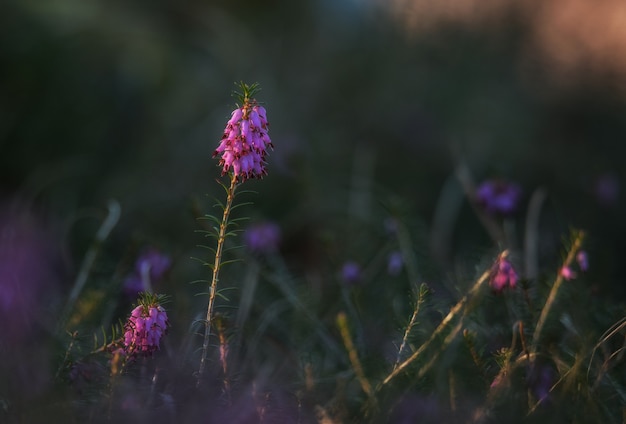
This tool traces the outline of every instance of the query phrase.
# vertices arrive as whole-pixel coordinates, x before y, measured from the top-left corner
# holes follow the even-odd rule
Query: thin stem
[[[380,384],[377,389],[378,390],[388,383],[409,365],[416,360],[437,337],[457,314],[463,309],[469,298],[473,296],[488,279],[491,272],[490,269],[483,273],[467,294],[454,306],[453,306],[448,314],[434,331],[428,340],[417,349],[410,357],[393,369],[391,373]]]
[[[542,310],[534,332],[532,341],[531,352],[535,352],[544,326],[549,312],[554,303],[557,294],[564,280],[561,270],[565,267],[570,267],[575,258],[576,254],[581,247],[584,236],[584,233],[579,232],[576,236],[568,253],[562,267],[558,270],[556,279],[552,287],[547,300]]]
[[[346,313],[342,312],[337,315],[337,322],[345,347],[348,352],[350,361],[359,382],[364,392],[371,398],[373,398],[373,392],[372,387],[369,381],[366,377],[351,337],[347,321]]]
[[[121,210],[120,204],[115,200],[110,200],[107,205],[108,213],[97,232],[95,238],[92,243],[84,258],[79,272],[77,276],[58,324],[58,332],[64,327],[72,311],[74,306],[86,283],[90,272],[95,261],[98,253],[104,242],[108,237],[120,218]]]
[[[205,326],[205,331],[200,364],[197,377],[197,387],[199,387],[204,370],[207,356],[210,336],[214,305],[216,296],[219,273],[222,257],[223,247],[225,239],[229,216],[231,211],[237,185],[237,177],[232,173],[230,186],[228,189],[226,203],[224,209],[222,221],[220,225],[212,278],[209,294],[209,298]]]
[[[402,354],[403,353],[407,343],[409,335],[413,327],[414,326],[422,304],[425,300],[425,295],[429,292],[425,284],[421,284],[417,301],[408,325],[407,326],[400,346],[398,350],[396,361],[394,365],[394,369],[396,369],[400,362]]]

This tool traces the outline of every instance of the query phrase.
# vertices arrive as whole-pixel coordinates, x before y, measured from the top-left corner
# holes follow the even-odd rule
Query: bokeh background
[[[369,261],[361,230],[370,225],[383,232],[385,214],[399,209],[406,221],[432,235],[438,215],[451,201],[459,211],[444,249],[420,252],[433,262],[432,276],[441,275],[458,257],[468,260],[493,244],[455,184],[457,170],[465,168],[476,182],[492,177],[518,182],[525,193],[517,221],[521,235],[527,202],[539,187],[548,193],[541,227],[546,251],[558,250],[570,226],[587,230],[596,296],[617,302],[626,298],[621,258],[626,254],[623,183],[626,154],[626,4],[620,0],[484,1],[366,0],[177,1],[25,0],[4,2],[0,9],[0,204],[5,216],[21,216],[44,251],[23,260],[48,275],[54,294],[49,299],[50,312],[59,310],[113,198],[122,207],[119,221],[100,250],[87,287],[94,288],[120,286],[142,245],[156,246],[175,258],[173,270],[163,291],[196,290],[187,284],[205,271],[189,257],[199,255],[198,215],[213,211],[211,197],[222,196],[216,159],[210,159],[236,100],[231,95],[237,81],[260,82],[262,89],[257,98],[266,105],[275,150],[270,154],[266,179],[247,183],[254,205],[241,209],[253,221],[278,221],[284,237],[280,248],[300,275],[315,270],[321,275],[336,274],[344,260]],[[204,299],[174,301],[183,330]]]
[[[149,239],[182,253],[194,244],[194,200],[220,193],[214,181],[219,171],[211,156],[235,101],[231,95],[235,81],[260,82],[263,90],[258,97],[267,106],[275,149],[269,161],[269,177],[249,186],[260,193],[250,214],[282,222],[296,238],[339,213],[365,209],[397,195],[419,220],[430,226],[442,188],[461,163],[466,164],[477,181],[496,176],[520,182],[528,199],[537,187],[546,187],[557,222],[590,230],[592,244],[602,252],[594,258],[611,292],[624,293],[619,264],[625,251],[622,195],[626,126],[624,103],[626,92],[626,7],[619,0],[604,0],[593,4],[580,0],[538,2],[450,0],[435,3],[415,0],[373,1],[247,1],[117,2],[59,0],[48,2],[22,1],[4,3],[1,16],[0,117],[0,193],[3,203],[25,198],[61,232],[68,250],[64,269],[71,273],[102,218],[107,200],[116,198],[123,212],[109,244],[114,251]],[[483,230],[470,219],[457,229],[458,237],[479,237]]]

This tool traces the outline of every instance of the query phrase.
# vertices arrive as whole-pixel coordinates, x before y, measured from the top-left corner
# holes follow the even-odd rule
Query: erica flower
[[[235,178],[242,182],[253,177],[260,178],[267,174],[265,167],[265,158],[268,147],[273,148],[268,132],[268,123],[265,109],[249,97],[258,89],[257,85],[248,86],[242,83],[243,94],[241,97],[243,105],[232,112],[231,117],[226,126],[220,143],[213,156],[222,155],[218,165],[222,167],[222,175],[232,172]]]
[[[144,293],[139,302],[139,304],[132,312],[124,328],[125,332],[123,341],[125,354],[130,357],[143,356],[150,356],[155,351],[160,349],[160,341],[166,330],[169,324],[167,315],[160,303],[163,299],[163,296],[146,293]]]
[[[398,251],[393,251],[388,255],[387,270],[388,274],[393,276],[397,276],[401,271],[404,263],[402,253]]]
[[[521,188],[516,184],[498,180],[489,180],[484,182],[477,188],[476,193],[477,201],[488,213],[496,215],[510,215],[516,211],[521,197]]]
[[[561,276],[566,280],[568,281],[573,279],[577,277],[577,276],[576,272],[571,269],[571,268],[567,266],[563,266],[560,271]]]
[[[588,256],[586,252],[587,251],[581,250],[577,253],[576,258],[576,260],[580,268],[580,270],[584,272],[588,270],[589,267]]]
[[[518,276],[512,265],[505,255],[500,255],[498,259],[492,267],[490,278],[490,285],[495,293],[499,293],[507,287],[511,288],[511,289],[516,287]]]
[[[161,279],[171,266],[171,261],[170,257],[153,248],[144,251],[137,259],[133,272],[124,280],[124,291],[131,296],[135,296],[142,291],[152,291],[152,284]]]
[[[351,285],[355,284],[360,281],[361,275],[361,268],[357,263],[352,261],[347,261],[343,266],[341,271],[341,275],[342,279],[347,285]]]
[[[281,235],[280,227],[274,223],[270,222],[262,222],[247,228],[244,234],[244,237],[247,248],[252,252],[259,253],[268,253],[277,251]]]

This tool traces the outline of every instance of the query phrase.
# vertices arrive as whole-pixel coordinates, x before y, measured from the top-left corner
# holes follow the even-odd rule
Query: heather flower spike
[[[145,292],[140,295],[139,303],[133,310],[127,322],[124,327],[125,332],[123,341],[124,349],[124,353],[130,358],[134,358],[140,356],[149,357],[156,351],[160,349],[160,342],[169,325],[167,314],[161,305],[165,300],[165,296]]]
[[[214,152],[213,158],[221,154],[219,164],[222,168],[222,176],[230,172],[237,181],[241,182],[251,178],[261,178],[268,173],[265,169],[267,149],[273,147],[268,131],[269,125],[264,107],[259,105],[252,96],[260,90],[258,84],[247,85],[241,81],[240,85],[242,92],[237,94],[242,104],[235,109],[226,125],[220,144]]]
[[[273,148],[268,132],[269,125],[265,108],[252,97],[261,89],[257,83],[250,85],[240,82],[239,86],[242,92],[235,92],[241,103],[232,113],[223,132],[222,138],[212,157],[220,156],[219,164],[222,168],[222,176],[228,174],[230,178],[230,186],[223,185],[227,193],[227,198],[223,206],[223,214],[220,226],[215,228],[215,234],[217,241],[213,263],[206,263],[212,270],[212,277],[209,289],[209,297],[205,322],[204,340],[201,352],[200,364],[197,376],[197,385],[200,385],[208,354],[215,301],[218,291],[217,286],[226,236],[234,234],[228,230],[231,223],[229,218],[238,185],[251,178],[261,178],[268,173],[265,167],[268,148]],[[211,217],[218,223],[219,218]],[[276,234],[276,243],[279,234]]]

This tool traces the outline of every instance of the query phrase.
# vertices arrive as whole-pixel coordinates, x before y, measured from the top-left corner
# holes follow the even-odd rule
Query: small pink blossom
[[[509,260],[501,254],[498,259],[494,264],[491,271],[490,280],[490,285],[493,291],[498,294],[502,292],[507,287],[512,289],[516,287],[518,278],[517,274]]]
[[[563,266],[560,271],[561,276],[566,280],[571,280],[577,277],[577,274],[571,268],[567,266]]]

